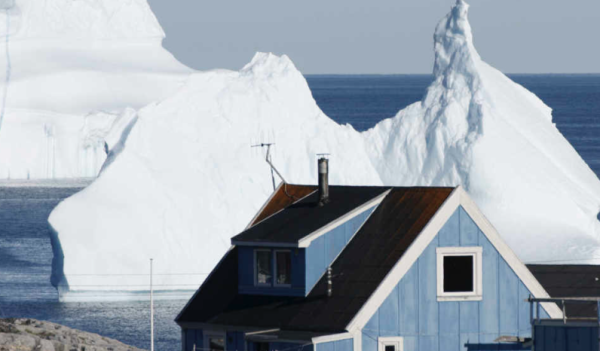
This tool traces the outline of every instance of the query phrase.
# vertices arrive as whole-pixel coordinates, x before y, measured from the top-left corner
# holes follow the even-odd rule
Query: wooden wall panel
[[[398,284],[399,286],[398,292],[399,296],[399,323],[400,333],[397,335],[417,335],[419,331],[419,313],[418,298],[419,294],[418,265],[414,264],[409,270]]]
[[[306,292],[308,293],[326,271],[327,267],[334,261],[352,237],[373,212],[377,206],[373,206],[365,211],[314,240],[306,250],[306,262],[307,266],[306,273]]]
[[[478,227],[462,207],[459,207],[458,212],[459,212],[460,232],[460,246],[478,246],[478,235],[480,231]]]
[[[499,306],[500,312],[499,316],[500,334],[505,335],[518,335],[518,302],[519,280],[516,275],[504,260],[500,259],[499,262],[499,279],[498,283],[499,287]]]
[[[460,225],[459,218],[460,212],[456,211],[448,220],[446,223],[438,233],[438,237],[439,247],[460,246],[460,234],[459,236],[460,229]]]
[[[363,351],[376,351],[376,340],[378,336],[393,336],[388,333],[397,325],[398,335],[404,337],[404,351],[424,350],[433,351],[439,350],[450,351],[486,349],[492,350],[497,348],[493,341],[501,335],[522,336],[530,336],[529,313],[529,305],[523,300],[530,294],[527,289],[489,241],[463,209],[459,208],[450,218],[427,248],[400,281],[394,290],[363,329]],[[483,296],[482,301],[437,301],[437,287],[436,248],[450,246],[482,246]],[[397,309],[392,309],[397,300]],[[543,309],[542,316],[548,316]]]
[[[449,336],[447,335],[458,336],[460,333],[460,323],[458,323],[460,317],[459,308],[459,302],[455,301],[449,301],[444,303],[440,303],[439,306],[440,323],[439,330],[440,335]]]
[[[399,286],[396,286],[391,294],[387,298],[382,305],[379,310],[379,336],[393,336],[398,335],[399,326],[398,303],[398,292]]]
[[[418,260],[419,278],[419,297],[418,301],[419,313],[419,331],[420,335],[438,335],[438,313],[437,290],[436,261],[436,254],[437,240],[434,240],[423,252]]]
[[[483,297],[479,311],[480,315],[480,333],[489,334],[497,335],[499,332],[499,320],[500,308],[498,303],[499,293],[498,279],[499,261],[499,254],[484,234],[480,232],[479,239],[479,244],[482,248],[483,292]]]
[[[353,351],[354,346],[353,339],[343,339],[345,340],[340,340],[322,343],[316,345],[315,351]],[[376,350],[370,350],[373,351],[378,351]]]

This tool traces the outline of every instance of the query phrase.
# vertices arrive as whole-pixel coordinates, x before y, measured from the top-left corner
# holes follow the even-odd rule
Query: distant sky
[[[287,54],[304,74],[344,73],[355,74],[382,73],[431,73],[433,64],[432,39],[435,25],[449,10],[454,0],[178,0],[148,0],[167,35],[164,46],[186,65],[197,69],[228,68],[237,70],[250,60],[256,51],[273,52],[277,54]],[[600,73],[600,0],[470,0],[470,22],[473,28],[475,45],[483,59],[505,73]]]

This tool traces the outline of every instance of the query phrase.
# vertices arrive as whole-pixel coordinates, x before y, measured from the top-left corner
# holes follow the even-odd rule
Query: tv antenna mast
[[[271,168],[271,172],[273,189],[275,192],[276,188],[275,178],[274,174],[278,174],[276,175],[285,183],[287,183],[283,177],[272,163],[271,152],[271,146],[276,145],[273,143],[259,143],[261,144],[257,144],[250,146],[253,148],[259,147],[262,148],[266,147],[267,151],[265,161],[269,164]]]

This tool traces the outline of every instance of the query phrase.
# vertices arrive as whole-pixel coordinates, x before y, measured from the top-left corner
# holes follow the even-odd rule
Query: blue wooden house
[[[526,342],[531,336],[531,309],[526,299],[550,297],[538,281],[507,245],[462,188],[426,187],[374,187],[328,186],[325,177],[318,187],[281,184],[245,231],[232,238],[232,246],[176,319],[182,330],[183,351],[205,350],[226,351],[326,351],[515,350],[528,349]],[[541,303],[540,318],[562,319],[562,310],[555,303]]]

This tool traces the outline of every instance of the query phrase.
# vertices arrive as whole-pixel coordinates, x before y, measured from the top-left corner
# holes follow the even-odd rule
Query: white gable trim
[[[366,324],[393,290],[400,280],[408,271],[421,254],[426,248],[453,213],[458,206],[460,201],[460,194],[455,188],[450,195],[434,215],[393,268],[351,321],[345,329],[351,332],[361,330]]]
[[[345,333],[331,334],[312,338],[312,343],[316,345],[317,344],[336,341],[343,340],[351,339],[355,336],[353,334],[346,332]]]
[[[370,200],[358,207],[347,213],[335,220],[320,228],[299,240],[298,247],[305,248],[309,246],[311,242],[335,228],[346,222],[350,220],[374,206],[380,204],[383,200],[389,193],[392,189],[389,189],[378,196]]]
[[[399,282],[421,255],[455,211],[461,205],[504,259],[535,297],[550,297],[547,293],[527,268],[504,242],[496,231],[460,185],[449,196],[388,274],[347,326],[346,331],[353,332],[361,331]],[[554,304],[548,304],[542,305],[552,318],[562,318],[562,311]]]
[[[461,205],[496,249],[511,268],[532,294],[535,298],[550,297],[549,295],[529,270],[522,262],[510,247],[506,244],[497,231],[480,210],[475,203],[463,189],[459,187],[461,194]],[[562,310],[555,303],[542,303],[542,305],[549,314],[551,318],[563,318]]]

